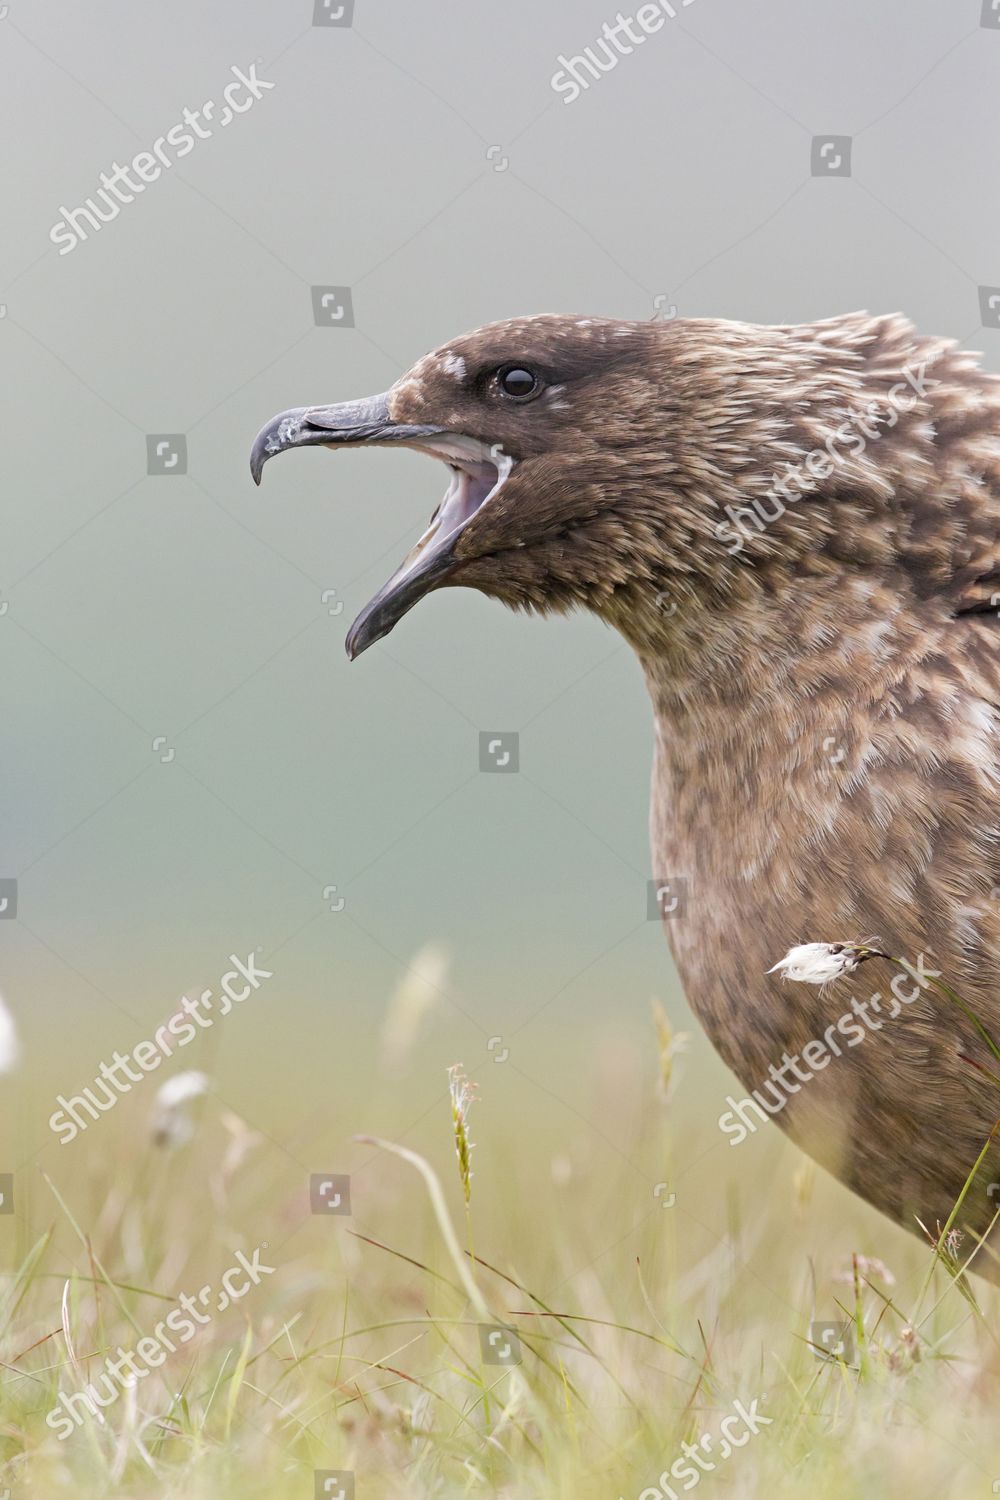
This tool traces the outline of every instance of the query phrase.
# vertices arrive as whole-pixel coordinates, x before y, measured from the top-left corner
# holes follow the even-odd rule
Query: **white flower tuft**
[[[857,968],[863,956],[855,945],[812,943],[794,947],[767,972],[780,972],[784,979],[821,986],[852,972]]]
[[[209,1082],[205,1074],[198,1071],[192,1070],[180,1073],[166,1080],[157,1091],[156,1102],[160,1108],[173,1109],[205,1093]]]
[[[151,1129],[154,1141],[158,1146],[171,1147],[186,1144],[194,1135],[194,1127],[189,1108],[193,1101],[205,1094],[209,1087],[209,1080],[203,1072],[190,1070],[175,1075],[164,1082],[156,1093]]]

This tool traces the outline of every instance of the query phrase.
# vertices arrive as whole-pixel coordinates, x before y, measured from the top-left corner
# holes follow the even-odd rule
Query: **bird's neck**
[[[873,746],[881,733],[893,734],[894,705],[911,690],[912,674],[938,637],[934,619],[904,607],[898,591],[887,583],[860,574],[838,580],[803,580],[775,602],[674,616],[672,633],[655,643],[636,644],[655,710],[657,764],[654,815],[654,858],[708,862],[717,869],[732,868],[747,879],[762,872],[783,845],[785,853],[838,824],[848,788],[855,791],[880,770]]]

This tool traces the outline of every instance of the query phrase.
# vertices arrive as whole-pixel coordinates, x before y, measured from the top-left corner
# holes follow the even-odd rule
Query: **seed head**
[[[468,1132],[468,1117],[476,1096],[475,1086],[468,1078],[461,1063],[449,1067],[448,1072],[455,1142],[466,1206],[468,1207],[471,1196],[471,1151],[475,1148]]]

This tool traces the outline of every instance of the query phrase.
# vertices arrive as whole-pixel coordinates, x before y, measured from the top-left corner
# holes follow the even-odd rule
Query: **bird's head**
[[[449,469],[448,489],[422,537],[351,628],[347,647],[352,658],[389,631],[428,591],[450,585],[472,586],[511,606],[544,611],[583,605],[596,608],[635,575],[636,555],[641,554],[643,496],[663,474],[650,471],[669,464],[669,432],[680,412],[661,384],[655,325],[606,319],[541,316],[496,324],[462,336],[423,358],[384,395],[332,405],[297,408],[278,415],[263,428],[253,445],[252,472],[258,483],[264,463],[276,454],[300,447],[405,446],[441,459]]]
[[[901,319],[855,315],[805,327],[770,328],[711,320],[633,322],[599,318],[542,316],[505,321],[461,336],[422,359],[386,393],[369,399],[291,409],[270,420],[253,444],[252,472],[258,483],[266,460],[294,448],[397,445],[442,459],[449,469],[448,490],[416,546],[351,627],[346,647],[353,658],[386,633],[429,591],[451,585],[471,586],[513,607],[539,611],[589,607],[641,646],[668,626],[678,598],[695,606],[685,616],[695,633],[699,613],[742,596],[779,591],[772,570],[809,555],[809,567],[839,568],[837,528],[874,524],[877,539],[886,531],[880,509],[894,489],[893,463],[927,417],[924,401],[888,438],[854,452],[833,437],[839,425],[889,388],[914,350],[912,327]],[[771,487],[790,462],[802,469],[803,499],[847,500],[839,507],[788,504],[774,523],[754,522],[735,550],[733,517]],[[836,460],[825,475],[804,461],[823,446]]]

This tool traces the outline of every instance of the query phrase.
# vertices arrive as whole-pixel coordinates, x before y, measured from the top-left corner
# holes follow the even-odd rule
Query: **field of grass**
[[[149,1136],[149,1100],[121,1102],[74,1150],[72,1173],[42,1172],[21,1207],[3,1282],[1,1494],[24,1496],[302,1497],[487,1495],[648,1500],[698,1490],[707,1497],[973,1497],[1000,1493],[998,1294],[980,1277],[957,1283],[947,1262],[858,1203],[770,1128],[738,1151],[721,1144],[700,1101],[717,1068],[699,1039],[664,1095],[652,1025],[647,1044],[609,1050],[606,1031],[577,1039],[590,1071],[574,1080],[579,1122],[564,1110],[548,1115],[536,1089],[517,1091],[510,1070],[486,1063],[464,1122],[472,1172],[468,1208],[445,1069],[428,1079],[419,1058],[356,1111],[331,1104],[351,1180],[351,1214],[311,1212],[307,1167],[317,1164],[307,1126],[278,1143],[245,1123],[211,1091],[195,1104],[192,1139],[159,1146]],[[408,1114],[423,1121],[412,1157],[397,1154],[392,1127]],[[128,1387],[128,1364],[101,1385],[102,1372],[125,1352],[143,1373]],[[817,1323],[846,1325],[824,1335],[828,1349],[845,1339],[842,1359],[820,1356]],[[72,1397],[90,1382],[108,1402],[94,1413]],[[241,1257],[258,1275],[225,1278]],[[974,1246],[951,1239],[960,1260]]]

